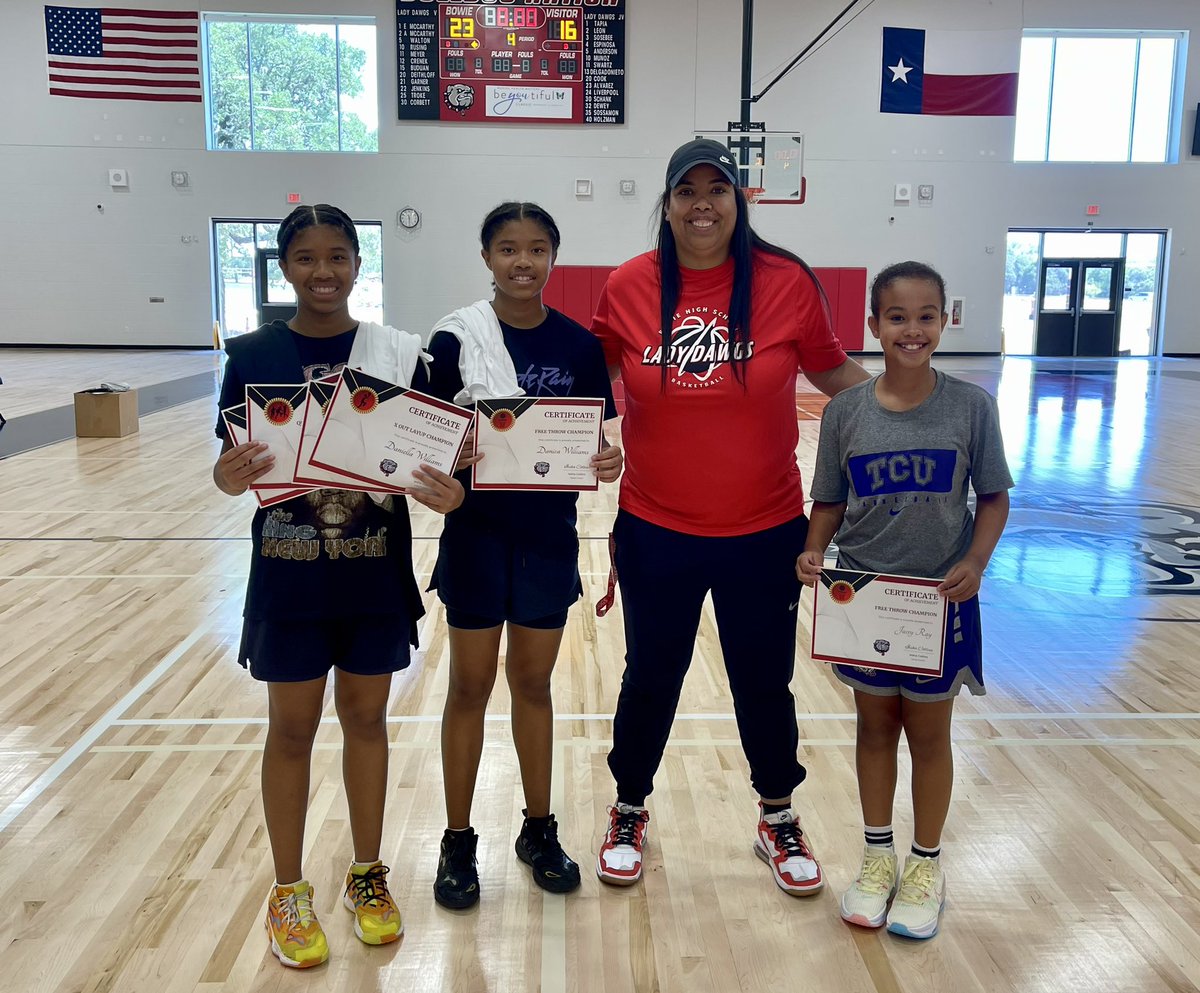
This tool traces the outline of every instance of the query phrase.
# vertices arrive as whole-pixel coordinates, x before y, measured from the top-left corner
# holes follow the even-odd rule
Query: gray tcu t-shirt
[[[940,579],[964,555],[972,540],[974,519],[967,505],[968,479],[978,495],[1003,491],[1014,485],[1005,459],[995,399],[980,387],[937,371],[935,389],[919,407],[903,412],[888,411],[877,402],[874,379],[841,392],[828,403],[823,416],[817,459],[810,494],[814,501],[833,503],[848,502],[844,521],[835,539],[839,550],[838,566],[864,571]]]

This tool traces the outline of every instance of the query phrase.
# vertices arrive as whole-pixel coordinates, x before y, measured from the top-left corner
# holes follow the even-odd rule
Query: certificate
[[[601,450],[604,400],[596,398],[515,398],[483,400],[477,402],[475,453],[485,455],[473,468],[472,488],[476,490],[520,490],[593,491],[598,489],[598,480],[590,459]]]
[[[926,675],[940,675],[942,671],[948,600],[936,590],[941,581],[825,568],[815,588],[811,654],[814,659],[870,668]]]
[[[329,405],[341,379],[340,374],[323,379],[313,380],[308,383],[308,395],[303,409],[301,433],[292,477],[296,483],[331,488],[391,493],[404,492],[401,487],[395,486],[366,484],[337,473],[316,467],[309,463],[329,409]]]
[[[356,369],[344,368],[308,464],[348,478],[401,491],[412,485],[412,472],[420,466],[430,466],[450,475],[459,457],[473,416],[472,412],[413,390],[384,381]]]
[[[304,406],[308,393],[306,384],[295,384],[246,385],[246,405],[247,441],[266,443],[269,451],[275,458],[274,466],[251,485],[254,490],[293,488],[297,486],[293,474],[300,439]]]
[[[245,403],[221,411],[222,418],[226,426],[229,437],[234,446],[242,444],[246,438],[247,424]],[[302,495],[310,491],[313,487],[298,487],[294,489],[279,489],[255,491],[254,495],[260,506],[267,507]]]

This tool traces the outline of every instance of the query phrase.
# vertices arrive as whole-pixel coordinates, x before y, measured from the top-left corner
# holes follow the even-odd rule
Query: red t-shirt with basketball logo
[[[740,383],[730,363],[728,312],[734,273],[733,259],[712,270],[680,269],[682,286],[674,318],[665,392],[663,388],[660,306],[656,253],[650,251],[627,262],[610,275],[591,326],[602,342],[609,365],[619,365],[624,383],[626,408],[622,429],[626,460],[619,501],[622,508],[647,521],[676,531],[705,536],[752,534],[788,521],[803,513],[803,492],[795,451],[799,440],[795,384],[800,371],[821,372],[838,367],[847,357],[832,332],[825,307],[809,274],[796,262],[761,252],[755,252],[749,345]]]

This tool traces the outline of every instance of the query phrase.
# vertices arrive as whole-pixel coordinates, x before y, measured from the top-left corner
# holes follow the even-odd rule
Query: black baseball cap
[[[735,186],[739,185],[737,164],[729,150],[725,145],[710,139],[696,139],[677,148],[670,158],[667,169],[668,186],[672,188],[679,184],[689,170],[700,164],[708,164],[715,167]]]

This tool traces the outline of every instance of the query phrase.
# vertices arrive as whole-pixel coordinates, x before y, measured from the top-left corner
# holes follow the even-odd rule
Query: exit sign
[[[299,204],[301,201],[301,194],[297,192],[288,192],[286,195],[286,202],[290,204]],[[1089,214],[1092,210],[1089,206]],[[1098,207],[1096,211],[1098,214]]]

